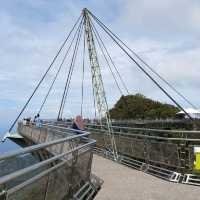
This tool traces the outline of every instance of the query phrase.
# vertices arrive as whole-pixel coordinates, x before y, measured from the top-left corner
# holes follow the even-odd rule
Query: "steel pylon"
[[[106,119],[107,131],[107,135],[109,138],[110,144],[105,144],[107,148],[112,152],[115,160],[119,159],[118,158],[118,154],[113,130],[107,102],[106,95],[102,78],[101,71],[97,55],[92,28],[91,25],[90,17],[87,8],[83,9],[84,22],[85,34],[86,39],[88,48],[89,58],[91,67],[92,81],[93,88],[94,92],[94,96],[96,103],[97,110],[100,118],[100,123],[102,119]]]

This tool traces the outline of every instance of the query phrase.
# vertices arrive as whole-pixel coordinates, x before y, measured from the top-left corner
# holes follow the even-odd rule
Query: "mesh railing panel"
[[[45,198],[45,194],[48,178],[49,177],[45,176],[31,184],[26,186],[21,189],[11,193],[8,192],[7,198],[5,199],[10,200],[34,200],[44,200]]]
[[[63,136],[67,137],[73,133],[62,132],[61,134],[56,134],[56,131],[43,128],[39,128],[31,126],[25,126],[19,125],[18,129],[22,135],[26,135],[26,138],[38,143],[52,141],[60,142],[54,144],[49,147],[42,145],[40,150],[36,149],[31,155],[38,156],[40,159],[33,163],[31,162],[24,166],[20,166],[15,170],[11,170],[0,174],[0,190],[3,189],[7,192],[7,199],[10,200],[45,200],[61,200],[70,196],[72,197],[74,192],[76,192],[83,185],[90,180],[91,167],[92,161],[92,151],[95,141],[86,137],[84,138],[78,135],[71,137],[66,142]],[[19,164],[16,160],[18,156],[9,158],[9,155],[5,160],[5,161],[14,160],[10,165],[17,162]],[[1,176],[8,175],[13,178],[6,179]],[[22,174],[18,175],[17,170],[23,170]],[[23,153],[19,157],[27,155]],[[62,138],[62,142],[57,140]],[[0,164],[5,162],[0,160]],[[60,130],[64,130],[61,127]],[[62,155],[62,157],[58,157]]]
[[[174,144],[170,144],[165,142],[158,142],[148,141],[147,147],[148,157],[150,161],[156,162],[171,166],[178,167],[180,166],[180,161],[178,151],[178,145]]]
[[[119,152],[123,152],[123,154],[130,155],[132,155],[132,140],[130,138],[122,136],[120,136],[117,144],[117,148]]]
[[[100,133],[101,134],[97,133],[93,133],[91,137],[91,138],[95,139],[97,143],[96,144],[97,147],[104,147],[105,146],[105,142],[104,137],[102,132],[102,134]]]
[[[161,141],[157,141],[156,139],[152,139],[147,137],[141,137],[140,135],[136,138],[137,137],[133,135],[118,133],[120,134],[115,134],[115,140],[119,154],[124,155],[154,163],[177,168],[181,167],[180,157],[179,152],[180,147],[179,144],[180,143],[178,140],[178,144],[176,144],[166,140],[165,142]],[[104,133],[100,132],[101,133],[94,132],[96,133],[93,132],[91,137],[97,140],[97,147],[101,148],[105,148],[106,146],[106,141],[105,143],[103,139],[104,137]],[[144,132],[140,131],[139,130],[138,134],[144,134],[142,133]]]
[[[131,139],[132,143],[132,154],[129,154],[129,156],[132,156],[136,158],[145,159],[145,141],[141,139],[132,139],[134,138]]]
[[[83,150],[79,152],[80,155],[73,154],[73,160],[70,160],[60,167],[52,171],[48,174],[38,179],[32,183],[27,185],[22,188],[12,192],[13,188],[8,193],[7,200],[30,200],[28,199],[35,200],[43,200],[44,198],[47,200],[62,200],[63,198],[72,194],[76,191],[86,182],[90,180],[91,165],[92,159],[92,149],[86,149],[88,150]],[[23,184],[28,177],[19,183]]]
[[[46,199],[49,200],[62,199],[67,195],[65,194],[69,194],[71,184],[70,180],[71,180],[72,173],[70,172],[72,171],[70,166],[65,165],[55,170],[49,174],[47,186],[46,193]]]
[[[78,157],[78,162],[77,160],[76,168],[78,173],[76,174],[80,174],[81,179],[85,181],[88,181],[90,176],[91,169],[92,159],[92,150],[90,149],[86,150],[88,151],[84,150],[83,150],[82,154]]]

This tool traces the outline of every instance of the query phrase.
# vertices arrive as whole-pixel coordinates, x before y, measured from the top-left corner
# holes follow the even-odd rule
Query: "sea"
[[[20,148],[22,148],[14,142],[9,139],[5,139],[7,140],[3,143],[0,143],[0,155],[1,155],[7,152],[19,149]],[[5,130],[7,129],[0,127],[0,139],[3,138],[4,134],[5,134]]]

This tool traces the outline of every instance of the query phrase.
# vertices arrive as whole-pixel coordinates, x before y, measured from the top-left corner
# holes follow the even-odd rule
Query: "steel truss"
[[[107,132],[108,136],[110,139],[110,144],[106,144],[108,149],[112,151],[115,160],[119,159],[118,158],[118,155],[115,141],[114,134],[112,129],[112,125],[109,112],[105,91],[102,78],[101,71],[97,55],[97,53],[95,45],[94,38],[92,30],[90,18],[87,9],[83,9],[84,22],[85,32],[88,49],[89,56],[91,68],[92,79],[92,83],[94,91],[94,95],[98,112],[99,113],[100,121],[105,118],[106,119],[107,127]]]

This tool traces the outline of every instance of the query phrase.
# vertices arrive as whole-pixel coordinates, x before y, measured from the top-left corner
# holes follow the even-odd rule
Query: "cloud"
[[[192,37],[196,36],[198,36],[200,31],[199,22],[198,24],[200,9],[200,5],[199,1],[194,0],[190,1],[184,0],[169,0],[165,1],[153,0],[149,1],[145,0],[126,0],[122,2],[123,9],[122,7],[122,12],[120,20],[127,25],[132,26],[132,30],[137,34],[144,35],[149,34],[153,37],[164,38],[162,37],[173,39],[171,38],[176,38],[180,36],[180,34],[186,37]]]
[[[46,1],[42,0],[34,1],[30,0],[24,1],[13,0],[4,2],[0,9],[0,21],[1,25],[0,40],[1,44],[0,55],[0,113],[2,113],[1,119],[6,123],[14,118],[33,90],[47,68],[61,43],[77,18],[80,14],[82,8],[86,6],[116,33],[149,64],[197,105],[200,106],[200,101],[195,97],[200,85],[199,74],[199,69],[200,61],[199,56],[200,52],[198,36],[200,32],[199,24],[200,12],[200,3],[194,0],[192,1],[180,0],[174,1],[170,0],[164,1],[153,0],[149,1],[142,0],[94,1],[89,0],[85,1]],[[151,82],[125,55],[106,35],[99,31],[118,69],[125,81],[131,93],[140,92],[150,97],[166,102],[170,102]],[[73,116],[80,113],[81,93],[81,85],[82,59],[81,54],[79,54],[72,79],[72,83],[66,105],[65,116]],[[51,116],[56,117],[62,94],[71,56],[70,53],[52,92],[47,102],[43,115],[45,117]],[[101,53],[98,48],[98,53],[109,107],[113,106],[120,94],[108,69]],[[55,74],[57,67],[50,71],[50,72],[28,108],[24,115],[33,115],[38,109]],[[88,60],[85,77],[84,112],[86,116],[94,116],[91,82],[91,77]],[[187,105],[176,96],[176,97],[185,107]],[[61,60],[61,56],[55,66],[58,67]],[[80,52],[82,51],[82,46],[80,46]],[[119,87],[123,88],[121,82]]]

